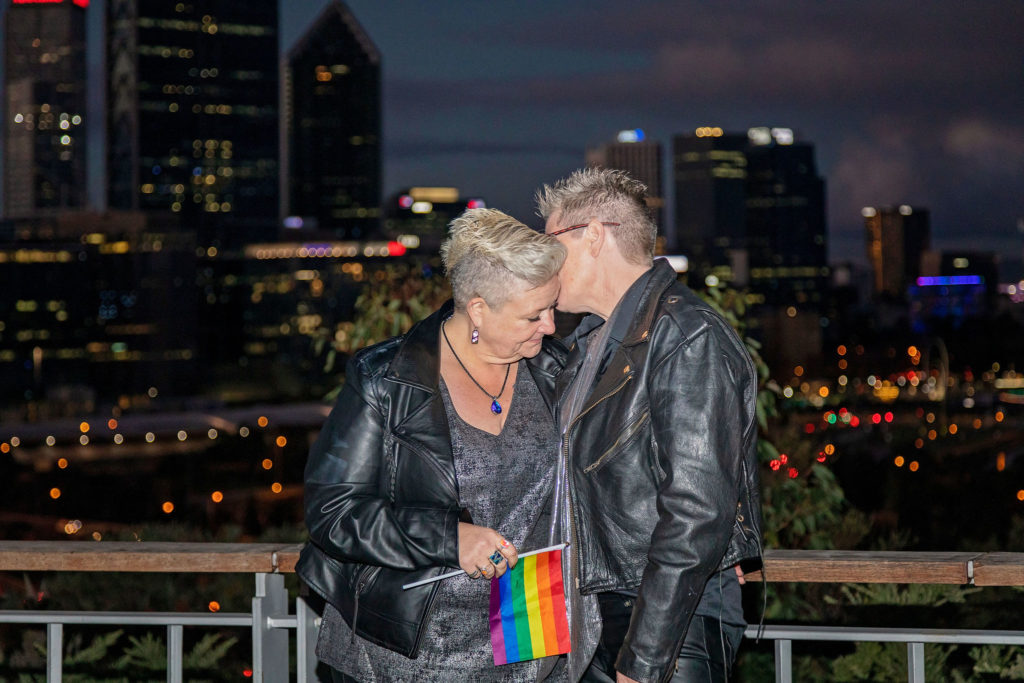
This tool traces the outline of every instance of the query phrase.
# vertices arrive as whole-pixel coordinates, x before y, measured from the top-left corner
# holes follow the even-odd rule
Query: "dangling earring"
[[[479,332],[477,328],[474,328],[472,331],[470,340],[472,344],[477,344],[479,341]]]

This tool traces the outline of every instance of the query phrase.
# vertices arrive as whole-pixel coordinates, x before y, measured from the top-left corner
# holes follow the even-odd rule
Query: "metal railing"
[[[250,573],[256,577],[251,612],[221,613],[179,612],[92,612],[0,610],[0,623],[46,625],[46,680],[59,683],[62,679],[64,625],[164,626],[167,634],[167,682],[183,682],[184,626],[250,628],[252,636],[252,680],[261,683],[282,683],[290,678],[291,630],[295,631],[294,650],[298,683],[316,681],[315,641],[319,623],[316,612],[300,597],[292,614],[283,574],[293,572],[301,546],[268,544],[28,542],[0,542],[0,571]],[[995,586],[1024,585],[1024,553],[930,553],[767,550],[764,571],[773,582],[882,583],[909,583]],[[925,643],[1010,645],[1024,646],[1024,631],[962,630],[768,625],[747,628],[746,637],[774,641],[775,681],[782,683],[793,681],[793,641],[868,642],[906,643],[908,682],[924,683],[924,647]],[[759,573],[746,576],[748,580],[761,581]]]

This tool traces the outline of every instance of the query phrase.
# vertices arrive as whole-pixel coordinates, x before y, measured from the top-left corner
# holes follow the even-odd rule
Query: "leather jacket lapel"
[[[450,489],[454,498],[459,498],[447,415],[439,389],[440,373],[439,343],[441,324],[453,313],[454,303],[450,300],[437,311],[410,329],[391,363],[385,376],[386,381],[404,385],[404,389],[389,393],[395,403],[389,411],[388,426],[393,435],[419,456],[429,460]]]

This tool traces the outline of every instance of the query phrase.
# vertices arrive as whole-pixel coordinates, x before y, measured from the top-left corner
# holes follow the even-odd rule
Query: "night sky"
[[[410,185],[454,185],[536,226],[531,197],[538,183],[555,179],[581,165],[585,146],[611,140],[619,129],[639,127],[671,153],[671,135],[708,124],[739,132],[756,125],[792,127],[799,139],[816,143],[819,171],[827,178],[830,254],[833,261],[865,261],[860,208],[903,203],[930,208],[936,246],[990,249],[1019,260],[1024,249],[1024,4],[1021,0],[837,1],[803,0],[699,3],[690,1],[520,0],[515,2],[351,0],[347,4],[382,52],[384,80],[385,193]],[[326,4],[325,0],[288,0],[282,3],[282,48],[289,48]],[[93,1],[91,23],[95,35],[103,3]],[[102,75],[94,54],[91,73]]]

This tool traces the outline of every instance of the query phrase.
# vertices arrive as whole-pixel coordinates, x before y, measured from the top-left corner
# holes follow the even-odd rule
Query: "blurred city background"
[[[0,531],[5,539],[163,539],[196,533],[254,540],[274,533],[301,539],[301,471],[351,351],[397,332],[445,295],[436,252],[449,220],[467,207],[495,206],[538,228],[532,191],[586,164],[625,169],[648,185],[660,230],[659,248],[691,286],[725,307],[759,351],[772,414],[764,456],[766,487],[785,479],[795,492],[770,496],[779,547],[881,544],[916,550],[1019,550],[1024,537],[1024,169],[1024,6],[1017,1],[908,3],[772,2],[755,6],[667,2],[514,3],[228,0],[3,0],[2,188],[0,192]],[[801,516],[828,475],[840,496],[827,502],[834,528]],[[839,523],[855,512],[860,532]]]

